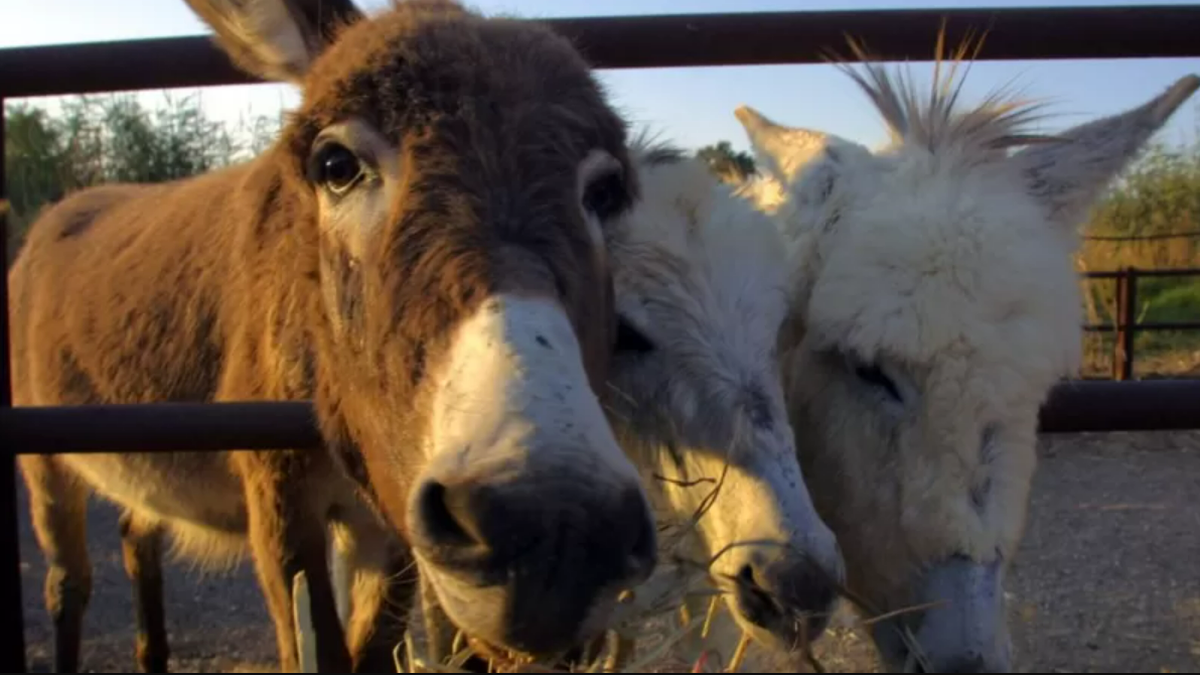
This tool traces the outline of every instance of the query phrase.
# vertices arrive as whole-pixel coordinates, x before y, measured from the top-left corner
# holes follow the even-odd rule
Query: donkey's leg
[[[19,461],[29,492],[31,517],[37,539],[47,565],[44,591],[46,607],[55,627],[55,672],[77,672],[83,619],[92,589],[92,570],[86,546],[86,510],[88,493],[86,487],[52,456],[22,455]]]
[[[138,665],[142,672],[168,672],[169,649],[165,625],[162,568],[162,544],[163,532],[157,524],[126,510],[121,516],[119,521],[125,570],[134,587],[135,612],[137,632],[136,645],[136,657]]]
[[[341,624],[338,617],[327,561],[326,527],[320,506],[313,501],[321,492],[306,480],[307,457],[302,451],[239,452],[239,468],[245,483],[250,545],[259,581],[276,629],[281,672],[298,672],[299,660],[293,615],[292,581],[298,571],[304,571],[309,589],[312,620],[316,643],[318,670],[322,672],[349,672],[350,662]]]

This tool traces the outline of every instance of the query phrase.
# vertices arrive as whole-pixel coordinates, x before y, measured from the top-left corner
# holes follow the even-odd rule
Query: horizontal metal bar
[[[1138,332],[1145,331],[1156,331],[1179,330],[1185,331],[1196,330],[1200,330],[1200,321],[1191,321],[1189,322],[1172,322],[1138,323],[1133,326],[1134,330]],[[1093,324],[1084,326],[1084,330],[1088,332],[1113,332],[1118,328],[1111,324]]]
[[[1200,379],[1155,379],[1151,380],[1074,380],[1062,383],[1054,388],[1040,411],[1041,433],[1056,433],[1179,430],[1200,429]]]
[[[1139,278],[1144,277],[1177,277],[1200,276],[1200,268],[1153,268],[1147,269],[1137,268],[1133,271],[1133,275]],[[1123,277],[1129,273],[1124,270],[1104,270],[1102,271],[1091,271],[1080,273],[1084,277],[1094,279],[1113,279]]]
[[[848,56],[845,35],[854,36],[878,57],[888,60],[931,61],[937,32],[945,19],[949,42],[956,43],[970,30],[988,32],[980,60],[1184,57],[1200,56],[1200,6],[1156,6],[915,9],[730,13],[540,19],[573,40],[598,69],[821,63],[828,48]],[[186,37],[0,49],[0,96],[12,97],[247,83],[257,81],[235,70],[206,36]]]
[[[155,404],[21,407],[0,411],[0,447],[21,453],[214,451],[233,448],[259,450],[318,447],[320,442],[310,402],[171,403]],[[1062,384],[1053,390],[1041,414],[1041,432],[1048,433],[1200,428],[1200,379],[1185,380],[1099,381],[1078,380]]]
[[[0,411],[0,446],[21,453],[43,454],[53,452],[111,452],[216,451],[228,449],[298,449],[319,447],[321,439],[316,427],[314,413],[309,402],[252,401],[247,402],[197,403],[162,403],[103,405],[18,407]]]

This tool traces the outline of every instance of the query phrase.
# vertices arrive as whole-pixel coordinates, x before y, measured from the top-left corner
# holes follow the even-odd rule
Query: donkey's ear
[[[735,109],[734,114],[747,133],[757,164],[767,176],[786,186],[791,184],[796,176],[803,168],[825,156],[826,150],[845,147],[852,143],[833,135],[800,128],[789,127],[777,124],[749,106],[741,105]]]
[[[1111,180],[1129,164],[1149,139],[1200,86],[1200,77],[1189,75],[1175,82],[1169,89],[1140,106],[1127,111],[1077,126],[1055,135],[1058,141],[1030,146],[1012,156],[1011,161],[1016,162],[1029,191],[1043,204],[1055,222],[1073,228],[1086,217],[1089,209]]]
[[[360,19],[363,15],[350,0],[185,0],[191,9],[213,30],[215,41],[238,67],[248,73],[269,81],[283,81],[296,83],[302,79],[312,62],[330,41],[337,28]]]

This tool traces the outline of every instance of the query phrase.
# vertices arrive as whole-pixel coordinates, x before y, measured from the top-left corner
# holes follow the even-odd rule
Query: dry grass
[[[746,654],[752,642],[748,634],[743,633],[728,663],[724,664],[718,648],[711,644],[709,630],[717,613],[725,610],[719,591],[694,589],[695,575],[683,573],[691,579],[681,580],[679,567],[656,575],[621,606],[617,624],[606,634],[602,646],[587,663],[563,666],[557,657],[536,661],[516,655],[491,655],[488,672],[503,673],[678,673],[753,672],[757,670],[743,670]],[[456,638],[452,654],[436,664],[423,657],[419,643],[411,634],[395,649],[396,673],[466,673],[464,666],[471,657],[488,653],[473,647],[460,633]],[[829,671],[814,654],[808,642],[789,652],[770,654],[769,659],[779,666],[771,671],[824,673]],[[846,588],[839,588],[842,597],[868,616],[856,622],[858,628],[866,628],[877,622],[906,613],[930,608],[936,605],[922,605],[886,613],[862,611],[867,603]],[[709,610],[704,616],[687,616],[683,599],[709,599]],[[903,636],[915,662],[929,668],[913,636],[906,632]],[[684,639],[699,631],[699,647],[681,654],[677,648]]]
[[[727,665],[722,665],[719,652],[709,642],[715,616],[725,608],[722,596],[726,592],[713,583],[712,564],[739,543],[730,544],[707,561],[690,560],[683,552],[688,538],[711,509],[724,484],[729,465],[727,460],[718,479],[693,480],[692,484],[714,484],[693,515],[684,524],[660,528],[662,562],[648,581],[621,596],[602,644],[592,646],[589,662],[564,666],[561,656],[535,660],[511,653],[499,654],[473,644],[459,631],[447,657],[436,664],[429,661],[412,628],[394,651],[396,673],[438,672],[470,672],[462,668],[474,654],[487,659],[489,672],[518,673],[609,673],[648,672],[663,673],[740,672],[752,639],[744,632]],[[826,581],[864,618],[857,623],[862,627],[909,612],[923,610],[935,605],[921,605],[883,614],[862,597],[830,578]],[[798,646],[786,653],[773,654],[773,660],[782,664],[781,672],[803,671],[827,672],[812,651],[812,644],[802,637]],[[930,669],[914,637],[906,629],[902,637],[915,661]],[[699,632],[699,648],[681,655],[674,649],[695,632]],[[707,602],[708,610],[704,616],[691,616],[686,608]],[[796,616],[797,625],[804,627],[809,616]],[[740,579],[726,578],[726,583],[743,583]],[[665,626],[654,635],[653,626]],[[810,561],[816,571],[822,568],[814,561]],[[639,643],[647,649],[638,654]]]

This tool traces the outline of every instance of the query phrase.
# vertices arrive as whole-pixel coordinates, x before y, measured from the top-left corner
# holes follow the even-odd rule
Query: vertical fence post
[[[1124,319],[1125,323],[1124,341],[1123,350],[1125,354],[1125,361],[1123,375],[1123,380],[1133,380],[1135,376],[1135,342],[1137,334],[1138,306],[1138,286],[1139,270],[1135,267],[1126,267],[1127,288],[1126,292],[1127,300],[1127,313]]]
[[[1137,268],[1127,267],[1116,278],[1117,294],[1116,330],[1113,351],[1113,379],[1121,381],[1134,379],[1134,355],[1136,331],[1137,307]]]
[[[0,596],[8,604],[0,621],[3,637],[0,641],[0,672],[13,673],[26,673],[22,589],[20,560],[15,453],[9,448],[0,448]],[[3,311],[0,315],[0,408],[11,408],[11,388],[7,270],[8,210],[5,170],[5,129],[4,98],[0,95],[0,231],[0,257],[6,261],[6,271],[0,278],[0,298],[3,302]]]
[[[1123,350],[1123,339],[1126,313],[1127,279],[1125,271],[1119,271],[1114,278],[1115,288],[1115,311],[1113,317],[1113,343],[1111,349],[1112,362],[1110,375],[1113,380],[1123,380],[1125,356]]]

